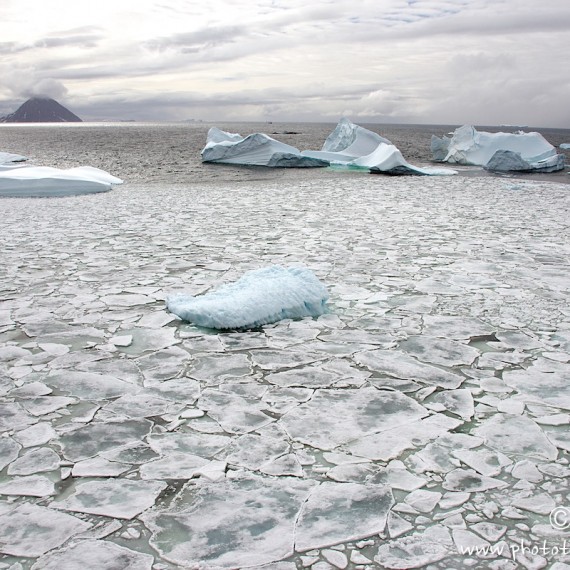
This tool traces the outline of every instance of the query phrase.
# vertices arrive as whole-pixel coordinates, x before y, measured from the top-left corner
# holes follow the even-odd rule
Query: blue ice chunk
[[[216,290],[197,297],[185,294],[175,295],[167,298],[167,309],[184,320],[203,327],[217,329],[245,329],[276,322],[283,319],[292,319],[310,316],[315,317],[324,314],[328,294],[327,289],[309,269],[302,267],[284,267],[277,265],[247,272],[236,282],[222,286]]]

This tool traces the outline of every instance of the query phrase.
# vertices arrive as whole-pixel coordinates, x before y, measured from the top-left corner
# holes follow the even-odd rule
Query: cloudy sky
[[[293,0],[48,0],[0,0],[0,115],[12,112],[28,97],[41,94],[54,97],[85,120],[145,120],[266,121],[295,120],[336,122],[341,115],[358,122],[386,122],[508,124],[570,128],[570,0]]]

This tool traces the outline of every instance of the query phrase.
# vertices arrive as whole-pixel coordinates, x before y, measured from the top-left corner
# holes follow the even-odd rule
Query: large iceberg
[[[387,139],[374,132],[357,125],[346,118],[342,118],[333,131],[327,138],[321,150],[307,150],[300,152],[296,148],[276,140],[262,133],[256,133],[244,138],[237,134],[228,133],[214,127],[208,132],[206,145],[202,151],[203,162],[214,162],[245,165],[257,165],[273,167],[300,167],[331,166],[367,170],[373,173],[401,174],[444,175],[457,174],[453,169],[430,167],[420,168],[408,163],[397,148]]]
[[[470,125],[464,125],[454,131],[452,138],[432,136],[431,149],[435,160],[451,163],[482,166],[490,170],[507,171],[532,171],[553,172],[564,168],[564,156],[556,153],[556,149],[537,132],[498,133],[480,132]]]
[[[185,294],[179,294],[168,297],[166,302],[168,310],[184,320],[199,326],[216,329],[247,329],[289,318],[295,319],[310,316],[315,317],[324,314],[328,294],[327,289],[309,269],[302,267],[284,267],[276,265],[246,272],[240,279],[233,283],[225,285],[212,292],[196,297]]]
[[[329,166],[327,161],[302,156],[298,149],[274,139],[265,134],[255,133],[245,137],[240,135],[223,131],[213,126],[208,132],[206,146],[201,150],[202,161],[208,162],[257,166],[302,168],[307,167],[320,167]]]
[[[49,167],[18,165],[5,165],[0,166],[0,196],[7,197],[32,197],[65,196],[109,191],[113,185],[122,184],[122,180],[100,169],[86,166],[67,169],[60,169]]]

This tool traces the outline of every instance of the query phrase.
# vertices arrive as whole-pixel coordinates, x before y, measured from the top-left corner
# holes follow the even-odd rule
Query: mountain
[[[12,114],[0,118],[0,123],[19,123],[38,122],[42,123],[47,122],[83,122],[80,118],[56,101],[50,98],[40,97],[36,97],[28,100],[24,103]]]

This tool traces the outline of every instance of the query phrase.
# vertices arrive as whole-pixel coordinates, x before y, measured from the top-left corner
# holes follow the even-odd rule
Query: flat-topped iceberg
[[[35,197],[64,196],[103,192],[110,190],[113,185],[122,184],[122,180],[100,169],[86,166],[67,169],[61,169],[39,166],[4,165],[0,170],[0,196],[7,197]]]
[[[262,133],[256,133],[244,138],[237,134],[228,133],[214,127],[208,132],[206,145],[202,151],[203,162],[214,162],[244,165],[256,165],[274,167],[299,167],[332,166],[344,168],[364,169],[374,173],[397,174],[446,175],[457,174],[452,169],[429,167],[422,168],[409,164],[398,149],[387,139],[374,132],[357,125],[346,118],[342,118],[333,131],[327,138],[321,150],[307,150],[300,152],[296,148],[276,140]]]
[[[223,131],[213,126],[208,132],[206,145],[201,152],[203,162],[208,162],[256,166],[301,168],[306,167],[321,167],[328,166],[328,162],[303,156],[297,148],[274,139],[265,134],[257,133],[244,137],[240,135]]]
[[[4,152],[0,152],[0,165],[8,164],[13,163],[22,162],[27,160],[27,157],[21,155]]]
[[[238,280],[209,293],[199,296],[179,294],[168,297],[166,302],[168,310],[184,320],[206,328],[221,329],[245,329],[276,322],[283,319],[293,319],[311,316],[315,317],[323,314],[328,296],[327,289],[309,269],[302,267],[284,267],[277,265],[247,272]]]
[[[490,170],[507,171],[532,171],[553,172],[564,168],[564,156],[557,154],[556,150],[540,133],[534,132],[527,133],[520,131],[516,133],[499,132],[495,133],[477,131],[473,126],[465,125],[455,130],[451,138],[432,136],[431,149],[435,160],[457,164],[483,166]]]

